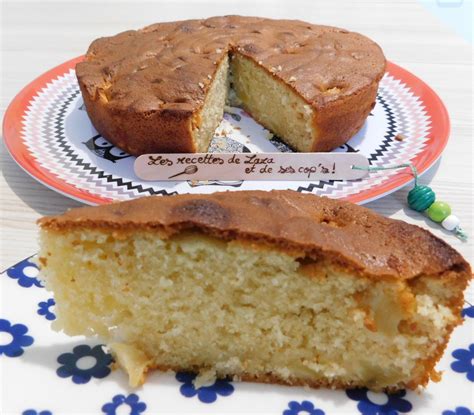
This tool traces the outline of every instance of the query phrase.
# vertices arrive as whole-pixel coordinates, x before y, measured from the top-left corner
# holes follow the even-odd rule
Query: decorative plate
[[[209,385],[195,388],[192,382],[194,375],[187,373],[169,373],[152,372],[144,386],[135,390],[129,387],[126,374],[119,370],[111,370],[112,358],[98,342],[80,337],[70,337],[52,330],[51,325],[55,318],[54,301],[35,276],[39,273],[33,258],[28,258],[0,274],[0,289],[3,303],[0,316],[0,370],[1,374],[0,413],[7,415],[54,415],[70,413],[85,415],[94,414],[120,415],[161,414],[231,414],[242,413],[288,415],[329,415],[336,414],[393,415],[403,414],[472,415],[474,408],[474,346],[473,342],[474,324],[474,284],[468,289],[466,305],[462,312],[464,323],[455,330],[447,349],[437,368],[444,372],[441,383],[431,383],[421,393],[402,391],[396,394],[374,393],[362,389],[342,391],[225,381],[221,380]]]
[[[79,57],[64,63],[41,76],[24,88],[11,103],[5,115],[3,133],[6,145],[12,156],[23,169],[43,184],[65,195],[89,204],[99,204],[153,194],[204,193],[227,190],[274,189],[289,189],[364,203],[394,191],[411,181],[412,177],[405,171],[387,171],[372,173],[364,179],[353,181],[327,181],[305,182],[294,181],[266,182],[259,181],[143,182],[136,177],[133,170],[134,158],[107,142],[93,127],[86,113],[74,71],[75,64],[83,58]],[[445,107],[437,95],[424,82],[395,64],[389,62],[385,76],[381,81],[376,105],[360,132],[345,145],[334,151],[359,152],[366,155],[373,166],[413,162],[422,174],[435,163],[447,142],[449,134],[449,120]],[[229,107],[210,147],[210,152],[264,152],[291,151],[287,146],[254,121],[241,109]]]

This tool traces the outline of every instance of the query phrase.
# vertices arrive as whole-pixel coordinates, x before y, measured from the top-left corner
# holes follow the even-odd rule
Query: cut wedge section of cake
[[[367,387],[373,390],[415,388],[439,377],[434,366],[441,356],[454,327],[459,324],[464,290],[471,275],[470,267],[458,253],[428,232],[409,224],[384,218],[364,208],[344,202],[289,191],[241,192],[142,198],[129,202],[71,210],[62,216],[41,218],[41,274],[55,298],[57,319],[54,327],[71,335],[98,336],[111,347],[119,364],[128,372],[133,387],[143,382],[147,371],[152,369],[197,371],[203,375],[316,387]]]

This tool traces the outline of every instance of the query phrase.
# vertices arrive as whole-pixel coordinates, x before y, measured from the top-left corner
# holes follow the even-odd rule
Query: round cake
[[[132,155],[166,152],[206,152],[215,130],[221,121],[225,103],[241,106],[256,120],[299,152],[329,151],[343,144],[360,129],[374,105],[379,82],[384,73],[386,61],[380,47],[365,36],[342,29],[292,20],[275,20],[257,17],[225,16],[198,20],[158,23],[136,31],[129,31],[96,40],[90,46],[84,61],[75,67],[87,112],[93,124],[101,135],[115,145]]]

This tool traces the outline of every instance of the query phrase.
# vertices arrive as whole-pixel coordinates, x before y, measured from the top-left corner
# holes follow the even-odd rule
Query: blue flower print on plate
[[[192,373],[184,372],[178,372],[176,375],[176,379],[184,384],[180,388],[181,394],[186,397],[193,397],[197,395],[199,400],[204,403],[212,403],[216,401],[218,396],[229,396],[234,392],[234,388],[231,383],[225,380],[218,379],[212,385],[195,388],[193,382],[197,375]]]
[[[120,407],[127,405],[130,407],[129,415],[138,415],[145,411],[146,407],[145,403],[139,401],[139,397],[135,394],[131,394],[127,396],[121,395],[117,395],[113,397],[112,402],[107,403],[102,406],[102,411],[107,415],[116,415],[116,410]]]
[[[87,345],[80,345],[73,348],[73,353],[63,353],[57,358],[57,362],[62,365],[57,370],[57,375],[63,378],[72,377],[72,381],[77,384],[83,384],[89,382],[92,377],[101,379],[110,374],[111,370],[109,367],[113,360],[111,355],[104,352],[101,345],[91,347]]]
[[[9,357],[16,357],[21,356],[24,352],[23,348],[27,347],[33,344],[34,340],[32,336],[26,335],[28,328],[22,324],[16,324],[12,325],[8,320],[0,319],[0,356],[3,354]]]
[[[37,278],[39,271],[37,265],[30,261],[29,258],[20,262],[7,270],[7,276],[13,279],[16,279],[19,285],[26,288],[32,287],[33,285],[37,287],[43,287],[41,281]]]
[[[288,409],[283,411],[283,415],[325,415],[324,411],[319,409],[315,408],[313,403],[309,401],[303,401],[300,403],[295,401],[291,401],[288,405]]]
[[[43,316],[48,320],[50,321],[55,319],[56,318],[55,314],[51,311],[51,308],[55,306],[55,300],[51,298],[46,301],[39,302],[38,304],[38,308],[37,312],[38,314]]]
[[[442,415],[474,415],[474,412],[472,411],[468,408],[464,407],[456,407],[455,410],[446,410],[442,412]]]
[[[456,349],[453,353],[452,351],[452,355],[456,360],[451,365],[452,370],[458,373],[466,373],[466,376],[469,381],[474,382],[474,362],[473,364],[474,356],[474,344],[471,344],[468,349]]]
[[[22,412],[22,415],[53,415],[51,411],[47,410],[38,411],[31,409],[29,409]]]
[[[407,394],[404,390],[393,394],[381,393],[376,394],[368,391],[368,390],[364,388],[362,389],[354,389],[346,391],[347,396],[351,399],[359,402],[357,406],[358,409],[362,415],[397,415],[400,413],[406,413],[411,411],[413,405],[407,400],[402,398]]]
[[[471,306],[466,307],[462,310],[461,314],[463,318],[469,317],[470,318],[474,318],[474,307],[473,305],[469,305]]]

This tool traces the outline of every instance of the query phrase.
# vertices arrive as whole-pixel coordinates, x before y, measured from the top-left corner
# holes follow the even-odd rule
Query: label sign
[[[284,181],[349,180],[360,179],[366,175],[367,171],[353,169],[352,166],[363,168],[369,167],[369,163],[366,157],[360,154],[352,153],[191,153],[176,153],[172,154],[148,154],[140,156],[135,160],[134,168],[136,174],[140,179],[148,181],[220,180],[277,180]]]

